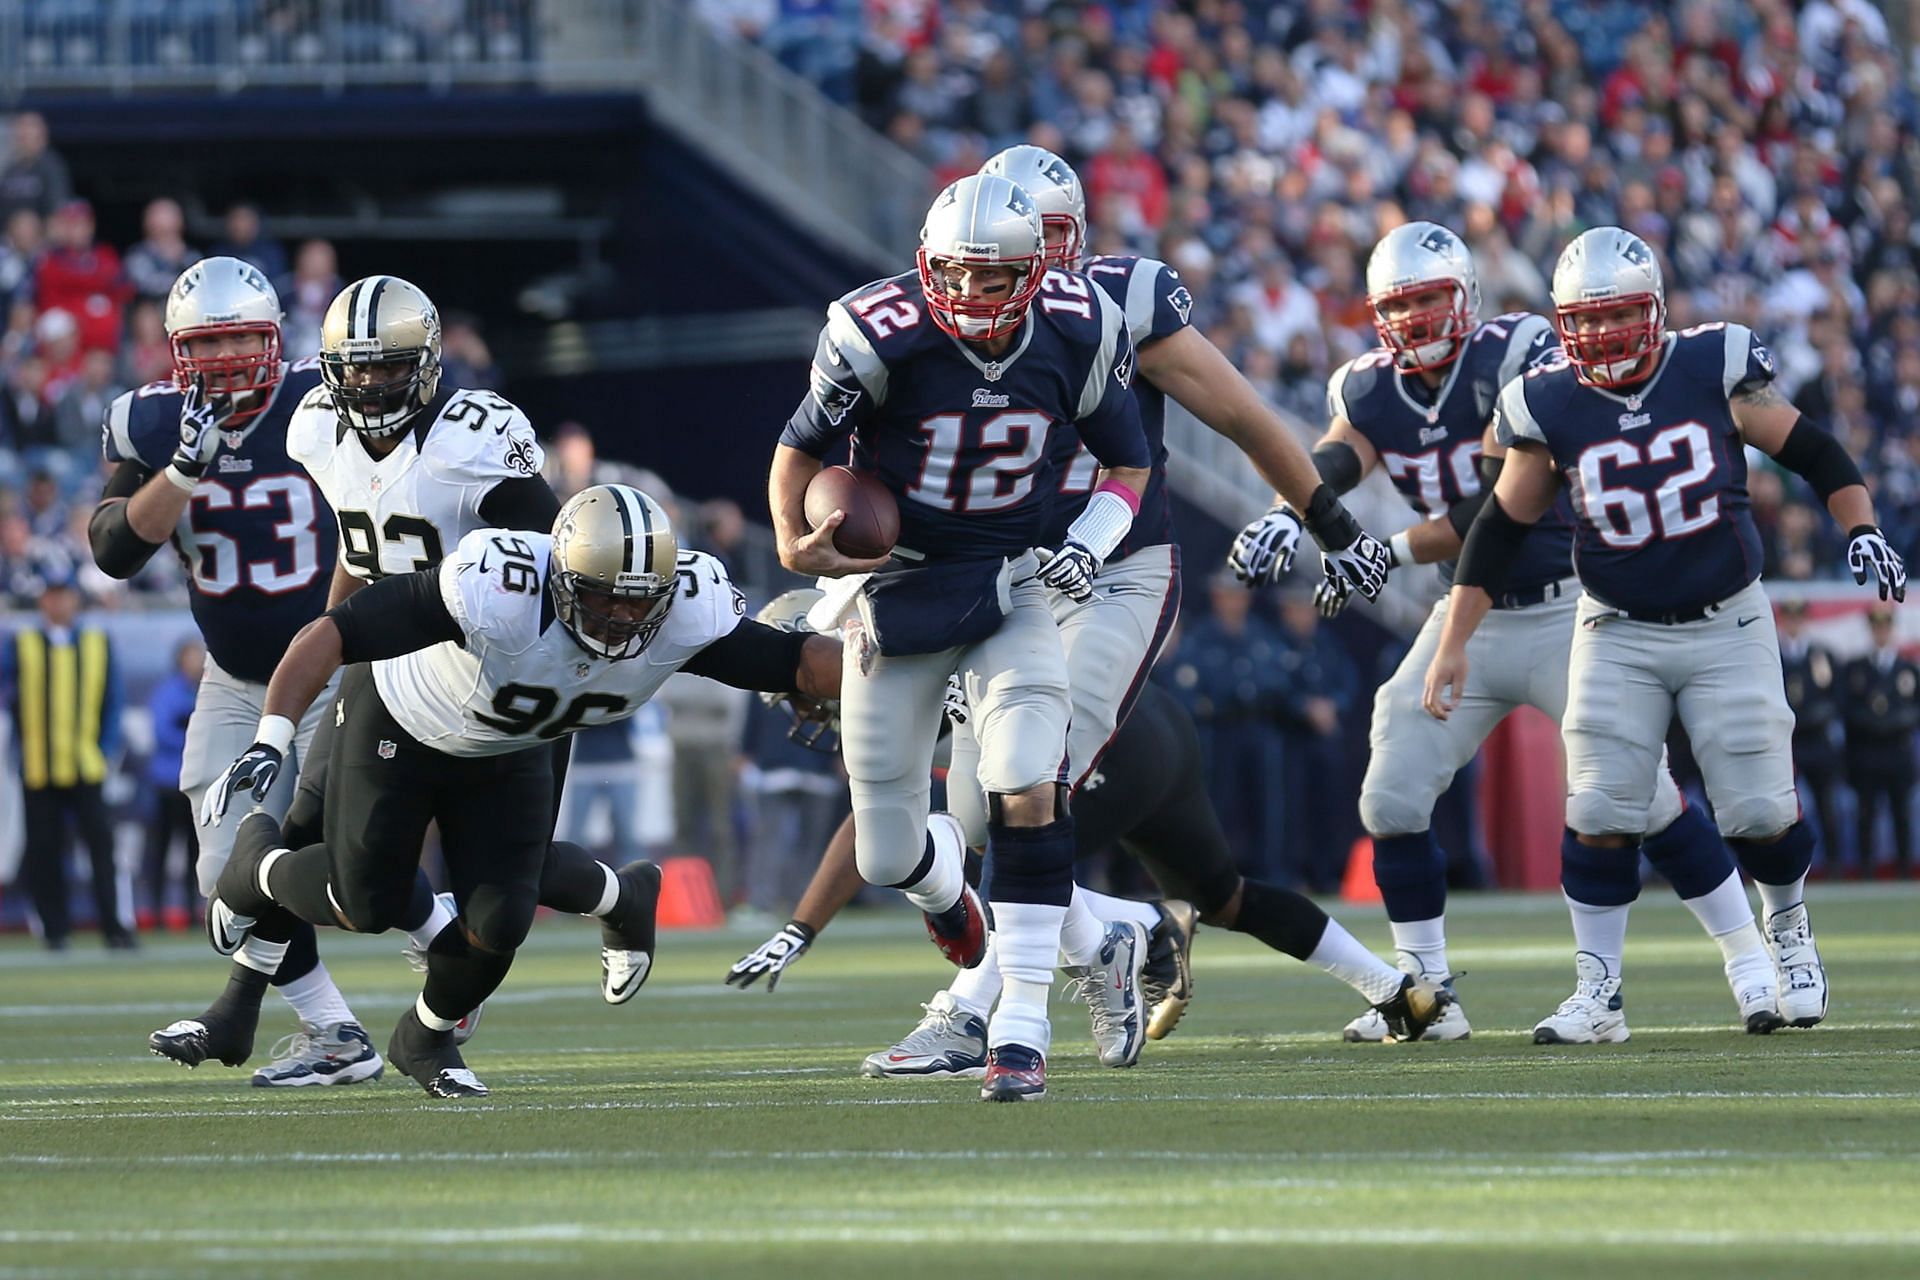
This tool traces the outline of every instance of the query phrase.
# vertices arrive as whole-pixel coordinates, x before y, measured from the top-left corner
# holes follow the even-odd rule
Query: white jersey
[[[388,712],[418,741],[448,755],[467,757],[498,755],[528,748],[589,726],[624,719],[648,701],[666,679],[708,645],[734,631],[745,613],[745,601],[718,560],[704,553],[684,552],[679,555],[679,589],[667,618],[650,645],[637,657],[612,661],[589,651],[556,619],[547,585],[552,538],[548,535],[482,529],[465,535],[438,571],[443,602],[466,636],[464,644],[449,642],[373,664],[376,687]]]
[[[363,581],[435,567],[468,532],[488,526],[478,509],[485,496],[502,480],[538,476],[545,458],[523,411],[491,391],[460,390],[450,395],[433,421],[404,431],[392,453],[376,461],[355,432],[341,424],[328,388],[323,383],[303,398],[287,426],[287,453],[307,470],[338,517],[341,561],[352,576]]]

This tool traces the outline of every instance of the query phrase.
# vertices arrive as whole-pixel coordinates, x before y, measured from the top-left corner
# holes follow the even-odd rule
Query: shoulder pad
[[[1550,321],[1546,317],[1533,313],[1521,312],[1499,317],[1497,322],[1507,329],[1506,343],[1496,374],[1498,385],[1502,386],[1545,357],[1550,350],[1557,349],[1557,335]]]
[[[327,387],[315,386],[302,397],[289,418],[286,435],[286,448],[289,457],[310,469],[329,454],[339,437],[339,420]]]
[[[665,638],[677,649],[696,651],[731,633],[739,624],[746,611],[745,596],[732,582],[723,564],[710,554],[696,551],[681,551],[678,558],[679,591],[664,628]]]
[[[917,272],[910,272],[870,283],[849,293],[829,306],[829,326],[833,327],[836,314],[844,313],[845,324],[883,359],[898,359],[924,341],[939,339],[941,332],[929,316]],[[851,335],[835,330],[836,340],[852,342]]]
[[[1175,269],[1158,260],[1150,258],[1116,259],[1129,263],[1131,270],[1123,276],[1107,277],[1124,288],[1124,293],[1115,292],[1114,296],[1122,304],[1132,337],[1137,347],[1190,326],[1193,297]]]
[[[517,406],[490,390],[460,390],[451,397],[421,443],[421,460],[435,480],[458,485],[489,484],[504,479],[539,475],[545,460],[528,417]]]
[[[1392,369],[1392,355],[1382,347],[1362,354],[1339,366],[1328,379],[1328,416],[1344,418],[1358,427],[1357,417],[1364,417],[1364,407],[1371,396],[1386,385],[1383,378],[1398,376]]]
[[[1510,447],[1517,442],[1547,443],[1542,422],[1555,417],[1554,408],[1563,403],[1576,382],[1572,367],[1563,356],[1546,358],[1506,384],[1500,393],[1494,418],[1496,439],[1502,446]]]
[[[443,561],[439,572],[442,600],[467,637],[467,648],[474,650],[478,640],[511,653],[523,652],[540,638],[540,622],[545,604],[546,571],[551,539],[547,534],[479,529],[467,533]]]
[[[181,394],[171,381],[157,381],[122,394],[109,405],[103,428],[103,455],[110,462],[137,461],[156,470],[166,465],[178,443]]]
[[[1110,371],[1120,382],[1123,389],[1130,385],[1135,357],[1124,311],[1105,291],[1095,288],[1092,292],[1096,305],[1093,318],[1089,319],[1068,313],[1051,317],[1058,321],[1068,321],[1082,332],[1078,342],[1091,346],[1092,361],[1076,407],[1076,419],[1083,418],[1097,410],[1107,394],[1106,380]],[[1125,356],[1121,358],[1121,348],[1126,348]],[[1063,331],[1073,336],[1064,324]]]

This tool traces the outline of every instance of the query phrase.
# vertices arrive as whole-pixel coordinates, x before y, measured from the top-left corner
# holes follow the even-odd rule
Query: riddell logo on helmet
[[[956,242],[954,248],[957,253],[968,257],[981,258],[997,261],[1000,256],[1000,246],[996,243],[984,243]]]

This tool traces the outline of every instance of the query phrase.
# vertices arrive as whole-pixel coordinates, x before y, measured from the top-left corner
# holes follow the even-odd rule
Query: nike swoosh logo
[[[615,988],[615,995],[623,997],[629,995],[636,990],[643,983],[650,972],[651,960],[649,956],[638,965],[628,981]]]
[[[1759,620],[1759,615],[1738,620],[1736,626],[1742,628],[1754,622]]]

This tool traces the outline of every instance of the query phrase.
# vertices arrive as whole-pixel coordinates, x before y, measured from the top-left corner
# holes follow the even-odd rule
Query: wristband
[[[1067,532],[1067,539],[1085,547],[1103,562],[1113,553],[1131,529],[1135,513],[1126,501],[1112,489],[1104,486],[1093,493],[1086,507],[1072,523]]]
[[[1390,569],[1414,564],[1413,552],[1410,543],[1411,528],[1393,534],[1388,544],[1390,552]]]
[[[193,492],[199,482],[197,477],[188,476],[175,465],[170,463],[161,473],[167,480],[177,488],[189,494]]]
[[[254,734],[256,743],[273,748],[284,757],[291,747],[296,730],[295,723],[287,717],[268,713],[261,718]]]
[[[790,930],[799,935],[805,943],[810,944],[817,936],[817,930],[795,918],[786,923],[785,929]]]

